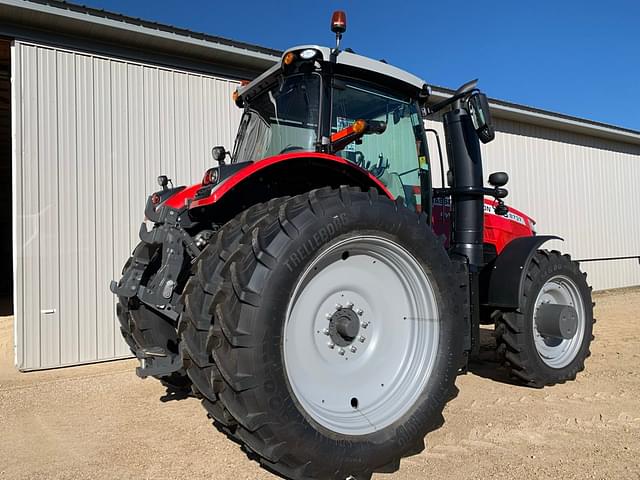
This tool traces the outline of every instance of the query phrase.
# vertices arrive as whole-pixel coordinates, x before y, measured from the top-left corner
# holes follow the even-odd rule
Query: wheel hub
[[[539,292],[535,302],[533,318],[534,341],[536,349],[543,362],[553,368],[563,368],[573,361],[581,348],[585,327],[586,317],[583,299],[577,285],[569,277],[562,275],[556,275],[548,280]]]
[[[570,339],[574,337],[578,329],[578,315],[576,309],[570,305],[562,305],[547,303],[541,305],[536,312],[536,327],[539,334],[545,337],[561,339]]]
[[[329,335],[332,342],[337,346],[344,347],[351,345],[357,339],[361,326],[360,319],[354,310],[352,306],[344,307],[339,307],[331,316],[329,322]]]

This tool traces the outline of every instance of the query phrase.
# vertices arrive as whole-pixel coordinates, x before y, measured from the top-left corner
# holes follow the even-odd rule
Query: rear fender
[[[523,292],[524,279],[533,255],[542,244],[550,240],[564,240],[557,236],[531,236],[517,238],[508,243],[494,261],[485,266],[480,274],[481,290],[481,304],[496,308],[511,309],[517,309]]]
[[[365,189],[375,188],[382,194],[393,199],[392,195],[380,180],[367,171],[340,157],[319,153],[300,152],[272,157],[249,165],[214,186],[201,186],[195,190],[187,189],[183,193],[194,194],[191,200],[179,199],[188,202],[189,216],[196,221],[203,221],[221,224],[231,219],[237,214],[252,205],[278,197],[297,195],[319,187],[330,186],[336,188],[343,185],[356,186]]]

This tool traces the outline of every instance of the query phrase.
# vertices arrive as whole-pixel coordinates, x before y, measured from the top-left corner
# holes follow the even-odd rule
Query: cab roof
[[[413,89],[420,90],[426,85],[425,81],[418,77],[399,68],[382,61],[376,60],[348,51],[340,50],[336,59],[336,64],[345,66],[368,72],[372,72],[395,83],[400,82]],[[239,96],[250,90],[282,69],[282,61],[277,63],[245,86],[238,89]],[[316,45],[300,45],[286,50],[281,57],[281,61],[290,52],[295,52],[308,49],[313,49],[320,52],[320,60],[327,62],[330,60],[333,49],[328,47]]]

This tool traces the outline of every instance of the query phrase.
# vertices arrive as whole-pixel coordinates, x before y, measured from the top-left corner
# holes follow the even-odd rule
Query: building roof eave
[[[133,48],[185,56],[216,62],[221,62],[251,70],[260,71],[270,67],[281,56],[279,51],[258,46],[176,28],[62,2],[27,0],[0,0],[0,19],[14,27],[21,27],[45,31],[117,45],[126,45]]]
[[[515,121],[587,135],[636,145],[640,145],[640,131],[637,131],[558,113],[512,103],[492,98],[489,102],[492,114],[495,117]],[[435,102],[448,98],[453,94],[453,90],[440,87],[432,87],[432,94],[431,99]]]
[[[276,50],[148,21],[110,12],[56,0],[0,0],[0,34],[19,32],[45,32],[52,38],[69,38],[87,42],[95,42],[129,48],[142,53],[153,52],[179,59],[186,59],[205,65],[215,64],[228,66],[240,75],[251,77],[271,68],[279,61],[283,52]],[[495,99],[490,99],[490,106],[495,117],[564,130],[640,146],[640,132],[620,127]],[[432,97],[434,101],[445,99],[454,92],[449,89],[434,86]],[[419,84],[417,77],[410,76],[410,83]],[[393,67],[383,65],[387,70]]]

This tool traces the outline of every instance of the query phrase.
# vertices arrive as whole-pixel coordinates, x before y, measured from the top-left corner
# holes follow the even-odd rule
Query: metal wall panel
[[[18,367],[23,370],[45,368],[116,358],[130,354],[121,338],[115,314],[114,299],[108,288],[109,280],[119,278],[122,265],[135,245],[147,194],[158,189],[155,176],[166,173],[177,185],[197,182],[211,163],[210,148],[221,143],[230,148],[241,111],[231,105],[231,95],[238,83],[225,79],[16,41],[13,48],[13,75],[12,94],[16,109],[14,116],[14,218],[16,269],[15,281],[17,358]]]
[[[137,242],[137,233],[146,196],[157,188],[154,177],[163,172],[180,184],[197,182],[210,162],[210,147],[222,144],[230,147],[240,114],[229,98],[238,83],[225,79],[16,41],[13,48],[12,69],[13,130],[15,297],[17,364],[23,370],[53,367],[128,356],[129,352],[121,338],[115,316],[114,299],[108,290],[108,281],[119,276],[122,264]],[[557,233],[567,241],[550,244],[579,258],[597,258],[640,254],[640,223],[634,220],[640,208],[640,189],[634,179],[640,178],[640,147],[497,118],[497,140],[483,147],[486,173],[505,169],[510,175],[508,203],[535,217],[539,233]],[[640,284],[640,267],[635,259],[582,264],[596,290]],[[430,136],[435,178],[439,178],[435,144]],[[440,122],[428,122],[435,128],[443,135]]]
[[[507,187],[510,193],[506,202],[523,211],[536,220],[538,233],[556,234],[564,238],[564,242],[555,241],[547,244],[547,248],[553,248],[569,253],[576,259],[586,259],[640,255],[640,224],[637,220],[637,213],[640,209],[640,189],[637,181],[640,177],[640,146],[628,144],[497,118],[496,123],[496,140],[482,147],[486,180],[492,171],[507,171],[510,177]],[[595,290],[640,285],[640,266],[637,259],[592,262],[584,262],[580,265],[588,274],[589,281]],[[434,170],[434,184],[440,186],[440,176],[434,136],[428,135]],[[428,122],[428,127],[435,128],[443,140],[443,130],[440,122]]]

